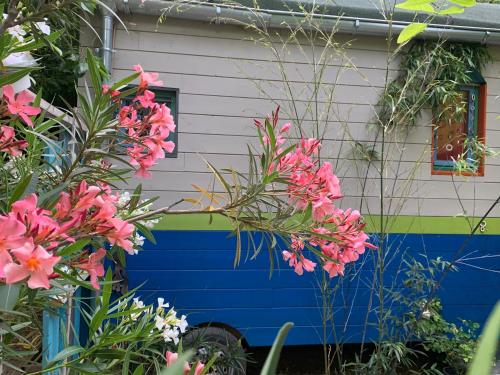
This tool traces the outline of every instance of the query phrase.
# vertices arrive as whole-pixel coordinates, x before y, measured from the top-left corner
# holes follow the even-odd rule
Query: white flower
[[[167,342],[172,341],[175,343],[173,344],[178,344],[179,340],[178,335],[179,337],[179,332],[177,329],[173,328],[168,328],[163,331],[162,335],[166,343]]]
[[[180,320],[178,321],[177,325],[179,328],[181,333],[183,333],[185,332],[188,325],[188,323],[185,315],[182,315]]]
[[[128,204],[131,198],[130,197],[130,193],[126,191],[124,192],[122,192],[119,197],[118,204],[121,208],[122,207]]]
[[[50,26],[45,22],[36,22],[36,25],[39,30],[43,33],[47,35],[51,34],[50,33]]]
[[[36,66],[37,64],[35,60],[29,52],[16,52],[18,53],[13,53],[9,55],[3,60],[3,64],[6,66],[15,67],[29,67]]]
[[[135,246],[142,247],[144,244],[145,237],[144,237],[137,233],[136,232],[132,240]],[[136,250],[133,252],[137,253],[138,251]]]
[[[160,297],[156,300],[158,301],[158,305],[157,312],[160,313],[162,312],[164,308],[168,308],[169,307],[169,303],[165,303],[165,302],[164,298]]]
[[[132,305],[133,309],[141,309],[145,307],[144,303],[137,297],[135,298],[133,298],[133,303]],[[132,313],[131,314],[130,316],[132,320],[136,321],[139,317],[141,315],[142,311],[138,312]]]
[[[428,319],[430,318],[432,314],[431,313],[427,308],[426,310],[422,312],[422,314],[423,318]]]
[[[166,323],[165,319],[159,315],[156,315],[155,318],[155,325],[157,329],[161,331],[167,324]]]

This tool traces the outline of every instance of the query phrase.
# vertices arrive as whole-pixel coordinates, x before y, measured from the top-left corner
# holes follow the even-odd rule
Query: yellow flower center
[[[28,259],[27,264],[26,262],[27,267],[30,271],[34,271],[37,270],[40,265],[40,263],[38,259],[31,257],[33,258]]]

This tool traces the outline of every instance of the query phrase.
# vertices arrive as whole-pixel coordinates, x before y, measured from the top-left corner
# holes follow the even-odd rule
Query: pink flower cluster
[[[19,116],[27,125],[33,127],[33,122],[29,116],[39,115],[41,111],[40,108],[27,105],[34,100],[34,96],[26,90],[21,92],[16,95],[14,92],[14,89],[12,85],[7,85],[3,87],[3,97],[7,104],[7,112],[11,115],[15,116]]]
[[[33,127],[33,123],[30,116],[37,115],[41,112],[40,108],[34,107],[27,104],[30,103],[34,100],[34,96],[27,91],[22,91],[16,95],[12,85],[7,85],[3,87],[3,103],[0,103],[0,114],[9,116],[19,117],[29,126]],[[5,125],[0,125],[0,152],[4,152],[14,156],[20,155],[22,150],[26,148],[29,144],[24,140],[16,140],[15,128]]]
[[[167,351],[165,355],[167,366],[167,368],[173,365],[178,359],[178,354],[173,352]],[[205,367],[201,362],[197,362],[194,370],[193,375],[197,375],[201,374]],[[184,365],[184,372],[183,370],[184,375],[191,374],[192,370],[190,365],[186,362]]]
[[[133,245],[130,239],[134,231],[133,225],[116,217],[118,196],[111,193],[109,186],[88,186],[86,182],[81,182],[75,189],[61,194],[53,210],[48,210],[38,207],[38,197],[34,193],[14,203],[9,213],[0,216],[0,278],[5,279],[5,284],[12,284],[27,279],[29,288],[49,288],[49,278],[56,277],[53,268],[62,258],[55,253],[64,244],[68,245],[77,239],[85,237],[103,237],[112,245],[116,245],[133,254]],[[92,285],[98,290],[98,278],[104,275],[102,260],[106,253],[105,249],[100,249],[90,255],[84,254],[68,262],[67,266],[87,271],[91,278]]]
[[[312,222],[309,232],[317,234],[299,235],[292,237],[290,251],[283,251],[283,257],[295,271],[298,275],[302,275],[304,270],[308,272],[314,271],[316,263],[306,258],[303,253],[306,243],[314,247],[320,248],[322,255],[321,260],[323,269],[332,277],[344,274],[345,264],[358,260],[360,254],[364,253],[366,247],[375,249],[376,247],[366,242],[370,238],[363,230],[365,225],[360,220],[361,216],[358,211],[349,209],[345,211],[335,206],[334,201],[342,197],[339,180],[333,172],[333,168],[329,162],[319,163],[317,156],[321,143],[316,139],[303,139],[293,148],[285,154],[281,146],[285,143],[284,134],[290,130],[290,124],[285,124],[278,130],[278,109],[266,122],[266,127],[259,122],[255,122],[261,133],[263,146],[273,150],[272,154],[273,160],[269,164],[268,173],[278,172],[279,176],[287,180],[287,193],[289,202],[301,211],[312,209]],[[274,139],[275,144],[269,144]]]
[[[147,89],[148,85],[160,85],[164,84],[158,80],[158,73],[148,73],[144,72],[141,66],[137,65],[133,68],[140,73],[140,81],[139,88],[131,104],[122,107],[118,115],[119,127],[125,129],[128,137],[132,140],[132,144],[127,149],[127,153],[130,157],[130,163],[137,168],[136,175],[140,177],[147,178],[151,177],[151,173],[148,170],[155,164],[157,160],[165,157],[165,153],[172,153],[175,147],[174,143],[170,141],[166,141],[171,132],[175,131],[176,126],[170,110],[165,104],[161,104],[154,102],[155,94],[151,91]]]
[[[28,145],[27,141],[23,140],[16,140],[15,136],[15,132],[14,128],[4,125],[0,125],[0,151],[7,153],[13,156],[18,156],[21,154],[21,150],[25,149]]]

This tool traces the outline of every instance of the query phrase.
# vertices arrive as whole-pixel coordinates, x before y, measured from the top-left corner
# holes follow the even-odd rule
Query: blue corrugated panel
[[[138,256],[127,257],[127,270],[131,289],[144,283],[140,293],[150,303],[162,296],[183,313],[188,313],[190,325],[209,323],[222,323],[238,329],[251,346],[271,345],[280,326],[287,321],[294,321],[295,327],[286,341],[290,344],[319,344],[322,339],[321,299],[319,287],[320,273],[306,274],[299,277],[284,263],[279,254],[274,254],[275,265],[271,278],[269,257],[265,250],[251,261],[252,254],[243,249],[242,261],[235,270],[233,264],[236,246],[234,238],[224,231],[156,231],[157,246],[146,242],[144,251]],[[500,273],[483,270],[500,270],[500,257],[480,258],[481,256],[499,254],[500,236],[481,235],[472,238],[462,255],[473,259],[467,262],[473,266],[460,266],[460,271],[451,273],[445,279],[440,293],[444,306],[444,316],[450,319],[462,318],[483,322],[491,308],[499,297]],[[334,278],[331,285],[341,283],[333,298],[333,310],[337,339],[346,342],[361,342],[367,313],[369,322],[375,322],[377,302],[373,301],[369,309],[370,287],[372,282],[376,251],[367,251],[343,279]],[[424,259],[420,254],[426,253],[429,259],[440,257],[450,260],[466,239],[466,235],[451,235],[415,234],[397,235],[391,234],[388,239],[389,247],[386,258],[386,271],[384,278],[386,285],[400,288],[404,274],[400,272],[402,255],[405,251],[419,259]],[[376,340],[377,331],[369,326],[365,341]],[[391,301],[386,301],[386,307],[391,306]],[[329,341],[335,341],[332,334]]]

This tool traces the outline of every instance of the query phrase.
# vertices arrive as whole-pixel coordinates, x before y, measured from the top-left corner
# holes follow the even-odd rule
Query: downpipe
[[[105,7],[101,7],[102,17],[102,54],[103,63],[105,67],[109,74],[111,74],[112,65],[113,43],[113,15],[111,11]]]

